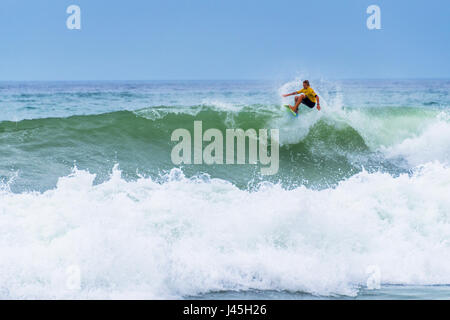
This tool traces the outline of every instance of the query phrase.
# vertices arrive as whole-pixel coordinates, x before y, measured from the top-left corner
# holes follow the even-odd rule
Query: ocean
[[[0,299],[391,299],[449,299],[450,292],[450,80],[311,80],[311,85],[321,98],[322,111],[301,106],[298,118],[292,117],[281,105],[294,102],[292,98],[281,98],[281,94],[299,90],[301,78],[290,81],[154,81],[62,82],[0,82]],[[193,130],[195,121],[202,121],[204,129],[279,129],[279,171],[273,175],[261,175],[260,164],[173,164],[170,155],[176,143],[170,139],[175,129]]]

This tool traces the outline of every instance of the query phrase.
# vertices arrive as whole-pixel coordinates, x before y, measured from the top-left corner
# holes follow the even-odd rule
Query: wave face
[[[260,177],[259,165],[184,165],[183,169],[188,176],[205,173],[217,178],[225,179],[243,188],[265,180],[276,182],[281,181],[285,187],[303,185],[316,188],[328,187],[365,169],[371,172],[381,171],[396,174],[404,173],[418,165],[435,160],[445,163],[450,155],[449,139],[450,125],[447,111],[430,109],[399,108],[332,109],[320,112],[305,110],[298,120],[291,117],[277,106],[253,105],[233,110],[224,110],[215,106],[169,107],[160,106],[133,111],[117,111],[105,114],[24,120],[17,122],[3,121],[0,125],[0,134],[3,142],[0,146],[0,152],[7,156],[0,161],[0,173],[5,181],[14,176],[13,190],[45,190],[54,186],[58,178],[68,174],[74,165],[98,174],[98,182],[105,181],[114,163],[119,163],[126,177],[136,178],[141,174],[155,178],[162,172],[169,172],[174,166],[171,160],[171,151],[177,143],[171,141],[171,133],[178,128],[186,128],[193,135],[194,121],[202,120],[204,131],[210,128],[217,128],[225,135],[226,128],[259,129],[280,129],[280,162],[278,174],[268,177]],[[23,173],[14,177],[17,170]]]
[[[322,112],[303,108],[298,118],[293,118],[280,106],[291,101],[279,99],[280,93],[291,92],[299,85],[296,81],[287,83],[238,82],[84,83],[55,84],[47,83],[0,84],[0,107],[5,111],[0,117],[0,287],[0,298],[180,298],[224,291],[246,291],[250,290],[300,292],[325,296],[357,296],[366,287],[370,270],[379,270],[381,284],[420,285],[450,284],[450,227],[449,223],[450,151],[450,81],[413,82],[314,82],[314,87],[321,97]],[[260,176],[260,165],[173,165],[170,155],[175,143],[170,138],[174,129],[183,128],[193,133],[194,121],[203,121],[203,129],[216,128],[223,132],[228,128],[280,129],[280,169],[275,176]],[[72,265],[79,271],[81,281],[78,290],[68,289],[67,281]]]

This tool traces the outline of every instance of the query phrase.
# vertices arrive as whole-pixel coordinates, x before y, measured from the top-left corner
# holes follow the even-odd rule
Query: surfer
[[[299,94],[300,95],[295,97],[295,105],[293,106],[289,105],[289,107],[293,112],[297,113],[299,105],[302,103],[309,107],[310,108],[314,108],[317,102],[317,110],[321,110],[320,104],[319,97],[315,92],[310,86],[310,84],[308,80],[304,80],[306,81],[303,81],[303,89],[300,90],[295,92],[283,95],[283,97],[287,97],[293,95]]]

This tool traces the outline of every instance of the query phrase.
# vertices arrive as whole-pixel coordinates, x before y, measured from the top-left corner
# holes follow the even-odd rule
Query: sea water
[[[289,299],[400,299],[450,298],[450,80],[310,80],[321,99],[321,112],[301,106],[298,118],[291,117],[281,105],[294,102],[279,95],[297,90],[302,82],[293,81],[177,81],[121,82],[1,82],[0,90],[0,299],[104,298]],[[273,176],[261,176],[259,165],[173,165],[171,133],[180,127],[191,131],[196,120],[202,121],[204,128],[230,129],[279,129],[279,171]]]

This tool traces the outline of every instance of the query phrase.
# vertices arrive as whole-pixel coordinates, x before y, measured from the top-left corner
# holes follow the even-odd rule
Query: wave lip
[[[96,176],[80,169],[59,180],[56,188],[42,193],[12,193],[5,188],[0,192],[1,232],[0,295],[4,298],[112,298],[129,297],[154,298],[191,296],[214,291],[257,290],[279,290],[310,293],[323,296],[346,295],[355,296],[367,283],[367,267],[375,265],[380,269],[381,284],[429,285],[450,283],[450,224],[448,191],[450,186],[450,168],[436,162],[417,168],[413,174],[395,177],[388,174],[362,172],[332,188],[319,191],[304,187],[288,190],[279,185],[265,182],[255,191],[242,190],[227,181],[203,176],[188,179],[177,168],[158,182],[149,178],[141,178],[136,181],[125,181],[115,168],[109,180],[99,185],[92,184]],[[78,266],[81,272],[80,291],[67,289],[67,269],[71,266]]]

